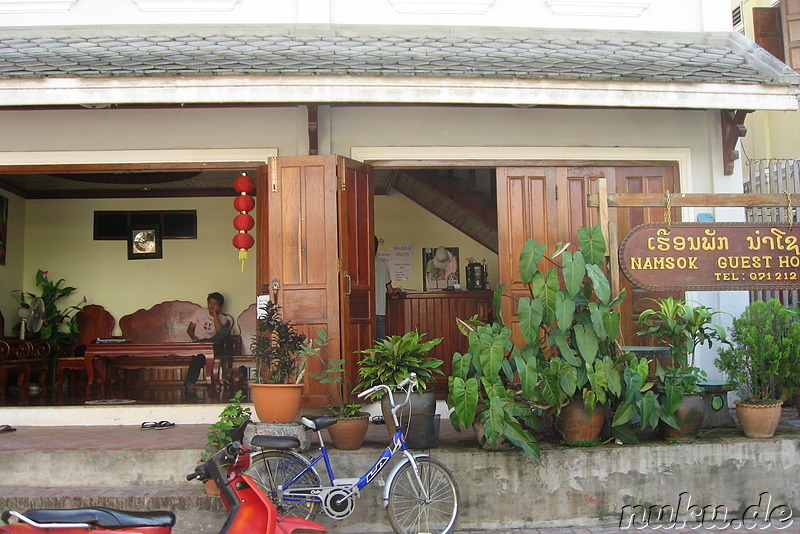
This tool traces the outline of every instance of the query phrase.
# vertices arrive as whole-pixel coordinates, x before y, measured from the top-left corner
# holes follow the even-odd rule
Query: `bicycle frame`
[[[278,488],[278,498],[296,501],[313,501],[322,502],[326,492],[335,489],[345,489],[348,496],[362,489],[375,479],[398,452],[402,452],[405,457],[404,461],[399,462],[389,475],[386,488],[390,487],[389,483],[401,466],[408,462],[412,463],[414,473],[421,490],[425,493],[425,489],[420,478],[415,458],[429,456],[425,454],[415,455],[408,450],[404,438],[402,428],[398,428],[392,439],[392,444],[386,447],[379,458],[367,472],[358,479],[340,479],[346,484],[338,484],[333,469],[327,449],[320,432],[318,432],[321,445],[320,454],[310,460],[308,465],[288,482]],[[329,485],[323,486],[292,489],[292,485],[321,461],[324,463],[328,477]],[[387,496],[384,494],[383,506],[387,506]]]

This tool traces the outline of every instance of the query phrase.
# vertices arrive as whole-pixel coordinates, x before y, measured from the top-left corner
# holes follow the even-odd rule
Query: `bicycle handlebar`
[[[393,412],[406,405],[410,399],[410,395],[416,387],[418,382],[416,373],[410,373],[409,377],[408,377],[395,386],[391,386],[383,384],[378,385],[368,389],[358,394],[357,397],[364,398],[377,392],[382,389],[386,390],[389,397]],[[411,386],[406,389],[406,398],[400,405],[395,405],[394,398],[392,391],[392,387],[399,389],[407,388],[405,386]]]

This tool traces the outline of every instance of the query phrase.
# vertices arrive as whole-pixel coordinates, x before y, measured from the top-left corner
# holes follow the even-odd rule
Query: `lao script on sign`
[[[653,291],[676,290],[745,290],[796,289],[800,287],[800,229],[789,229],[786,223],[677,223],[668,228],[666,223],[650,223],[633,228],[623,239],[620,249],[620,263],[625,276],[635,285]]]

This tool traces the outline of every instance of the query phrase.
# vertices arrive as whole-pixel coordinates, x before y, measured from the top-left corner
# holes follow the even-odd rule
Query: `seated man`
[[[207,298],[207,308],[202,308],[197,311],[190,321],[187,330],[189,337],[194,341],[219,341],[230,334],[233,324],[233,319],[229,315],[222,313],[222,307],[224,303],[224,298],[219,292],[211,292]],[[195,383],[199,376],[201,370],[205,365],[205,355],[198,354],[193,357],[186,375],[185,386],[191,389],[196,388]]]

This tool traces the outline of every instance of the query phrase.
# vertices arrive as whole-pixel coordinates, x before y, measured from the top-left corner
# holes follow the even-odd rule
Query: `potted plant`
[[[564,245],[553,258],[545,258],[545,245],[529,239],[520,255],[519,273],[530,294],[518,300],[519,329],[523,342],[519,348],[512,341],[511,330],[500,322],[466,329],[470,348],[467,354],[454,354],[453,375],[449,383],[449,399],[456,428],[468,427],[475,421],[484,423],[484,435],[493,444],[501,436],[533,455],[539,454],[533,432],[539,427],[537,412],[552,414],[567,441],[589,441],[598,437],[604,421],[603,408],[622,393],[621,369],[631,356],[623,354],[616,341],[620,320],[619,313],[615,310],[626,294],[612,295],[609,282],[602,269],[605,261],[605,242],[599,227],[578,229],[578,250],[573,253]],[[539,265],[545,259],[553,265],[546,270],[540,270]],[[592,424],[591,432],[583,433],[588,423]],[[560,255],[561,264],[554,262]],[[620,425],[628,421],[621,417]]]
[[[261,422],[274,423],[286,423],[292,421],[298,412],[303,389],[303,380],[306,362],[310,354],[317,354],[327,342],[327,334],[324,330],[318,332],[319,339],[307,339],[305,334],[299,332],[287,321],[282,317],[281,309],[274,301],[270,301],[261,309],[256,325],[256,331],[251,343],[251,353],[256,363],[256,383],[250,383],[256,414]]]
[[[782,401],[777,398],[777,387],[781,378],[781,372],[787,369],[788,362],[795,358],[800,347],[800,324],[793,320],[792,314],[775,298],[767,302],[757,301],[750,304],[739,317],[734,319],[730,334],[731,346],[718,351],[718,357],[714,363],[727,377],[728,381],[739,390],[741,397],[735,401],[737,416],[747,437],[758,438],[768,438],[773,436],[781,414]]]
[[[340,390],[339,402],[328,407],[326,411],[326,415],[337,418],[337,423],[327,429],[335,447],[344,450],[352,450],[360,448],[366,435],[369,425],[370,412],[362,411],[362,404],[355,402],[346,402]],[[322,383],[341,383],[344,371],[344,359],[328,361],[327,368],[319,375],[309,372],[310,376],[317,379]]]
[[[428,390],[427,385],[433,378],[433,373],[444,375],[440,368],[443,364],[443,360],[427,357],[430,350],[441,342],[443,338],[438,338],[423,342],[424,335],[412,330],[401,336],[394,335],[375,342],[373,348],[357,351],[365,356],[359,362],[359,382],[354,390],[367,389],[380,384],[394,385],[409,377],[411,373],[416,373],[418,381],[418,391],[411,396],[410,403],[398,413],[398,420],[402,421],[403,416],[407,414],[432,416],[435,412],[436,399],[432,389]],[[396,430],[391,414],[391,407],[387,396],[382,391],[373,398],[381,398],[381,406],[384,419],[390,435],[394,434]]]
[[[200,462],[205,462],[212,455],[228,444],[243,438],[244,427],[250,421],[251,409],[242,405],[244,398],[243,392],[239,390],[220,413],[218,418],[208,429],[206,446],[200,457]],[[206,482],[206,492],[213,495],[219,494],[219,490],[212,479]]]
[[[666,342],[670,348],[670,357],[672,364],[666,371],[657,366],[657,375],[664,393],[662,419],[666,424],[663,428],[665,438],[683,441],[693,441],[699,434],[704,416],[704,405],[701,394],[704,389],[699,385],[706,377],[706,373],[694,365],[696,347],[706,344],[711,347],[715,341],[727,342],[725,328],[712,322],[718,313],[703,305],[695,306],[671,297],[658,299],[646,299],[655,303],[656,307],[644,310],[638,318],[638,324],[648,327],[638,333]]]
[[[62,278],[55,282],[49,281],[48,272],[38,269],[35,278],[36,286],[41,288],[41,295],[37,296],[33,293],[17,290],[13,291],[19,296],[19,309],[26,309],[30,307],[29,299],[41,298],[44,304],[43,320],[39,331],[32,334],[25,334],[48,342],[54,352],[60,342],[72,345],[79,330],[75,315],[83,306],[86,302],[85,296],[79,304],[60,308],[57,303],[62,299],[70,296],[77,288],[69,286],[64,287],[65,280]],[[17,324],[14,329],[18,334],[21,324]]]

